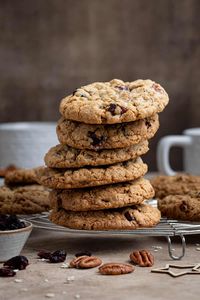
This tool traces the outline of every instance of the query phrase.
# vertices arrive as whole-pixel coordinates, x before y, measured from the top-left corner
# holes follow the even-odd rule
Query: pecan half
[[[133,266],[129,264],[117,263],[107,263],[99,267],[99,272],[104,275],[117,275],[126,274],[130,273],[134,271],[134,267]]]
[[[102,264],[101,258],[100,260],[98,257],[92,256],[80,256],[78,257],[73,259],[70,263],[70,267],[75,268],[79,268],[83,269],[92,268],[96,267]]]
[[[140,251],[135,251],[130,254],[130,259],[133,263],[142,267],[151,267],[154,263],[154,258],[153,256],[149,251],[145,250],[138,250]]]

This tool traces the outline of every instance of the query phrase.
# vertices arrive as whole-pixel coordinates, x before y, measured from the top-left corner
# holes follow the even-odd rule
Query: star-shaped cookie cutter
[[[185,275],[200,275],[200,263],[196,264],[190,265],[182,265],[168,264],[164,267],[153,269],[152,268],[151,272],[156,273],[164,273],[169,275],[173,277],[177,277]],[[183,269],[190,269],[188,270],[177,273],[174,273],[174,272],[170,270],[170,268]]]

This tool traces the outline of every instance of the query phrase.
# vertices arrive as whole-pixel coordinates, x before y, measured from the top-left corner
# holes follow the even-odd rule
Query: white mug
[[[51,147],[57,144],[58,142],[56,134],[56,123],[44,122],[20,122],[18,123],[4,123],[0,124],[0,167],[5,167],[12,164],[16,165],[18,167],[27,168],[31,168],[39,166],[44,164],[43,158],[45,154],[49,149]]]
[[[157,164],[159,172],[169,175],[174,175],[177,173],[171,168],[169,160],[170,148],[174,146],[178,146],[183,147],[183,160],[184,172],[196,175],[200,175],[200,128],[192,128],[184,131],[182,135],[175,135],[167,136],[161,139],[158,145],[157,152]]]

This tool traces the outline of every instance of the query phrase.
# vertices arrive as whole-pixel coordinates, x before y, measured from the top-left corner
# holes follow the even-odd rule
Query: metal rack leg
[[[183,235],[179,235],[181,239],[182,251],[181,255],[179,256],[173,255],[172,249],[172,245],[171,238],[170,236],[167,236],[168,244],[168,248],[169,256],[174,260],[180,260],[183,256],[184,258],[186,247],[185,237]]]

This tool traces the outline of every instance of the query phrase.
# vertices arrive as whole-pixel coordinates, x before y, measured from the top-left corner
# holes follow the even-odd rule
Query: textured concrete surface
[[[48,293],[54,293],[53,299],[77,299],[79,294],[81,300],[105,299],[112,300],[125,300],[136,299],[145,300],[166,299],[186,300],[190,299],[195,300],[199,299],[199,285],[200,275],[188,275],[176,278],[173,278],[166,274],[155,274],[150,272],[151,268],[146,268],[136,267],[135,272],[127,275],[115,276],[105,276],[98,274],[98,268],[88,270],[66,269],[60,269],[61,264],[50,264],[46,262],[38,261],[36,253],[40,249],[53,250],[64,249],[68,252],[67,263],[79,251],[86,249],[90,251],[95,255],[100,257],[105,262],[129,262],[129,253],[135,249],[147,249],[151,250],[155,258],[154,268],[164,266],[168,263],[177,264],[191,264],[200,262],[200,252],[196,250],[196,245],[200,240],[200,236],[187,237],[187,249],[185,257],[180,261],[172,261],[169,257],[167,247],[167,243],[165,238],[124,236],[113,237],[109,235],[105,236],[71,235],[73,234],[41,230],[34,230],[23,252],[30,260],[30,264],[25,271],[19,271],[14,278],[0,278],[0,299],[5,300],[18,299],[23,300],[28,299],[32,300],[41,299],[46,299],[45,295]],[[180,253],[180,246],[178,238],[174,243],[175,253]],[[66,283],[68,276],[75,276],[74,282]],[[162,246],[156,253],[151,246]],[[14,279],[22,279],[22,282],[16,283]]]

